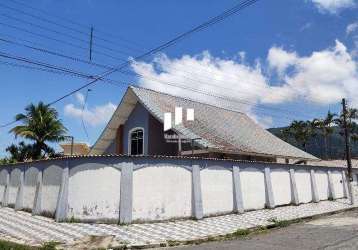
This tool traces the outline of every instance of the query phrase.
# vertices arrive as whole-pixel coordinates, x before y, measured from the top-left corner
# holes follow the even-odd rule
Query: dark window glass
[[[143,131],[142,129],[138,129],[133,131],[132,131],[130,136],[131,148],[131,155],[142,155],[143,153]]]

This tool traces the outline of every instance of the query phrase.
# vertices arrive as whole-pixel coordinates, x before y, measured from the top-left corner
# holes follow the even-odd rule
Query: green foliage
[[[287,142],[301,148],[306,151],[321,158],[327,159],[338,158],[344,158],[345,153],[344,152],[343,114],[338,115],[330,112],[323,118],[316,118],[311,121],[294,121],[287,127],[276,129],[270,129],[269,131],[278,136]],[[353,151],[353,155],[358,155],[358,143],[358,124],[353,121],[358,119],[358,109],[348,109],[347,115],[348,121],[348,127],[350,131]]]
[[[27,160],[31,159],[31,158],[33,154],[33,145],[27,144],[26,145],[23,141],[18,144],[19,145],[11,144],[8,148],[7,146],[6,151],[10,154],[10,158],[9,159],[14,162],[23,162]]]
[[[61,244],[60,243],[53,241],[48,242],[44,243],[40,249],[38,250],[55,250],[57,245]]]
[[[40,247],[36,247],[28,246],[20,244],[10,242],[6,241],[0,240],[0,249],[3,250],[55,250],[57,245],[60,243],[52,242],[45,243]]]
[[[40,102],[37,105],[31,104],[25,108],[25,113],[18,114],[15,118],[16,120],[21,122],[22,124],[15,127],[10,130],[16,137],[20,137],[32,141],[33,145],[28,145],[24,143],[18,145],[12,145],[7,149],[13,157],[18,161],[22,161],[28,159],[40,159],[46,156],[51,156],[55,153],[53,149],[46,144],[48,142],[58,142],[64,140],[66,129],[58,117],[58,112],[53,108]]]
[[[250,230],[248,229],[240,229],[236,230],[233,234],[233,236],[237,237],[242,236],[247,236],[250,232]]]

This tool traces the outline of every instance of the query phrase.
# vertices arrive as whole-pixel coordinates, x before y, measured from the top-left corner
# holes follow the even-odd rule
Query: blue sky
[[[143,79],[116,73],[109,77],[121,83],[116,85],[100,82],[92,86],[83,118],[88,130],[89,139],[85,135],[81,123],[81,107],[86,90],[55,105],[65,125],[76,140],[94,143],[123,94],[129,82],[164,91],[169,90],[162,82],[179,83],[186,86],[195,86],[199,89],[247,102],[239,107],[264,126],[282,126],[294,119],[307,119],[324,115],[328,109],[339,112],[339,98],[347,97],[352,105],[358,104],[353,94],[358,87],[357,67],[358,45],[358,20],[356,2],[352,0],[261,0],[252,6],[218,24],[198,33],[165,50],[162,54],[134,64],[130,69],[148,77]],[[89,26],[94,26],[94,61],[106,65],[117,65],[122,62],[112,57],[124,60],[138,55],[147,49],[155,47],[230,7],[239,2],[231,0],[200,0],[114,1],[27,0],[25,6],[21,4],[24,0],[2,0],[0,6],[0,37],[21,43],[47,49],[87,60],[88,50],[67,45],[72,43],[85,48],[89,45],[77,39],[88,41]],[[84,79],[11,66],[3,63],[20,63],[0,56],[0,124],[11,121],[16,114],[22,111],[27,104],[40,101],[49,102],[85,83]],[[0,42],[0,52],[29,58],[88,73],[94,75],[105,71],[100,68],[49,55],[20,46]],[[8,132],[11,127],[0,129],[0,156],[5,154],[5,147],[16,140]],[[168,92],[200,99],[206,96],[171,87]],[[76,32],[35,18],[26,13],[49,19],[61,25],[65,25],[81,32]],[[55,41],[39,36],[44,36],[62,41]],[[28,7],[45,10],[40,12]],[[111,44],[100,39],[111,40]],[[81,26],[67,21],[84,24]],[[152,79],[159,79],[160,84]]]

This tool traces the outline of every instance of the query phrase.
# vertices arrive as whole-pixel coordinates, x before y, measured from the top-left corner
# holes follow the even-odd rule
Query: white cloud
[[[294,69],[292,74],[286,72],[282,80],[283,84],[277,87],[271,87],[276,90],[265,97],[263,101],[270,102],[273,100],[279,102],[288,101],[296,99],[303,99],[318,104],[328,104],[337,103],[343,97],[348,97],[358,105],[358,98],[355,94],[358,90],[358,79],[357,64],[348,52],[346,47],[341,42],[337,41],[334,47],[319,51],[313,52],[310,56],[304,57],[296,56],[295,62],[291,65]],[[289,55],[291,55],[291,52],[285,52]],[[285,53],[283,49],[281,53]],[[280,96],[276,96],[279,92]]]
[[[78,103],[83,106],[85,101],[85,98],[83,94],[79,92],[78,91],[75,95],[75,97]]]
[[[346,34],[349,35],[354,32],[358,30],[358,22],[354,22],[350,24],[346,27]]]
[[[254,66],[246,65],[241,56],[239,63],[232,60],[213,57],[209,52],[204,52],[196,56],[190,56],[186,55],[178,59],[171,59],[164,55],[158,56],[153,63],[138,62],[132,65],[134,71],[146,77],[140,79],[140,84],[146,87],[171,94],[188,97],[194,99],[211,103],[216,105],[219,104],[231,108],[238,107],[242,110],[246,111],[250,110],[251,103],[258,103],[263,90],[267,88],[267,81],[265,77],[262,73],[260,64],[256,63]],[[230,99],[236,99],[243,103],[236,103],[228,102],[221,98],[216,98],[210,95],[224,96]],[[209,96],[201,92],[209,93]],[[193,91],[194,88],[199,91]]]
[[[338,103],[343,96],[350,99],[353,105],[358,106],[358,75],[357,64],[347,50],[344,44],[338,41],[333,47],[314,52],[307,56],[300,56],[296,51],[288,51],[279,47],[272,47],[268,53],[266,64],[262,65],[258,59],[252,66],[243,60],[236,61],[214,57],[208,52],[193,56],[186,55],[176,59],[171,59],[164,55],[158,56],[152,63],[138,62],[132,64],[133,70],[145,77],[138,80],[142,86],[176,95],[187,97],[221,106],[238,109],[247,113],[252,117],[256,117],[253,107],[257,104],[273,105],[297,101],[304,101],[316,105],[325,105]],[[235,102],[227,101],[196,92],[192,89],[196,89],[200,92],[211,93],[218,96],[227,97]],[[264,125],[270,122],[270,118],[255,118],[260,123]],[[273,82],[272,77],[273,72],[278,72],[278,79]]]
[[[116,106],[110,102],[106,104],[98,106],[93,107],[95,108],[89,109],[86,106],[82,113],[82,109],[84,102],[84,97],[81,93],[77,93],[75,97],[76,97],[78,103],[78,107],[74,104],[67,104],[64,108],[64,114],[67,116],[72,117],[78,119],[82,119],[82,116],[85,122],[92,126],[96,126],[100,125],[105,124],[107,123],[114,112],[116,108]]]
[[[284,73],[288,67],[294,65],[297,61],[297,54],[294,52],[288,52],[284,50],[281,48],[276,47],[272,47],[269,51],[267,59],[270,67],[277,70],[280,74]]]
[[[308,22],[304,24],[300,29],[301,32],[311,28],[312,27],[312,23],[310,22]]]
[[[348,8],[354,7],[356,5],[355,0],[311,0],[320,11],[325,13],[327,12],[333,14],[337,13],[342,10]]]

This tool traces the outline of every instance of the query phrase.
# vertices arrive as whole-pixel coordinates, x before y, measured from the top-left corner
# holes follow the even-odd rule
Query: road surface
[[[260,234],[249,236],[245,238],[236,240],[206,243],[195,246],[184,246],[169,248],[166,249],[177,250],[232,250],[236,249],[245,250],[268,249],[277,250],[328,249],[358,249],[358,209],[324,217],[307,222],[295,224],[285,228],[271,230],[267,233]]]

